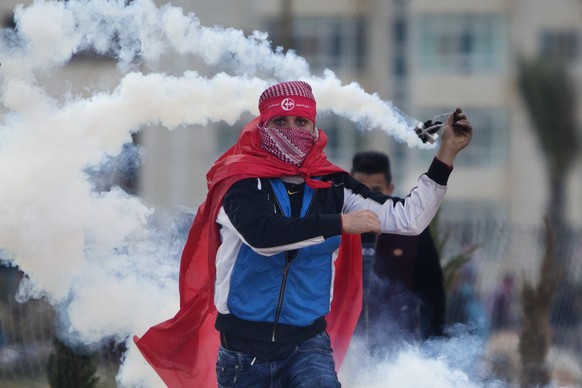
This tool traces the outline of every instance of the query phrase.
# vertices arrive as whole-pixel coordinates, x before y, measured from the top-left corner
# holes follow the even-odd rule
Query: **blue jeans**
[[[341,386],[338,380],[329,337],[325,331],[303,342],[298,346],[285,358],[269,362],[255,360],[253,355],[232,351],[220,347],[216,367],[217,379],[219,388],[231,388],[235,387],[254,388],[336,388]]]

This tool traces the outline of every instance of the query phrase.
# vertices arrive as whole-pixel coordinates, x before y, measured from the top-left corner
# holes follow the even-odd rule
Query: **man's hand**
[[[342,233],[351,234],[358,234],[370,232],[377,233],[381,233],[381,227],[380,220],[377,214],[369,210],[362,210],[340,215],[342,216]]]
[[[472,139],[473,128],[471,122],[466,117],[461,108],[457,108],[449,117],[444,125],[442,130],[440,146],[436,156],[440,160],[448,165],[452,166],[457,153],[466,147]]]

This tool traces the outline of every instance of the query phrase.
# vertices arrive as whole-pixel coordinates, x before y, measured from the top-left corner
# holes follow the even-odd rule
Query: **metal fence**
[[[15,286],[22,275],[13,269],[1,268],[0,273],[0,318],[0,386],[6,388],[18,387],[37,388],[49,387],[47,370],[49,357],[55,350],[53,342],[56,334],[56,316],[54,308],[44,300],[30,300],[25,303],[18,303],[14,298]],[[101,388],[116,387],[115,379],[123,351],[123,345],[117,345],[113,342],[103,341],[104,345],[92,354],[97,368],[96,374],[99,379],[95,387]]]
[[[473,302],[479,306],[485,326],[492,373],[507,382],[508,386],[515,384],[519,366],[517,354],[517,343],[523,316],[520,299],[520,293],[524,283],[537,284],[545,243],[545,232],[543,227],[535,228],[493,223],[449,223],[441,222],[433,233],[441,252],[441,261],[444,267],[448,266],[455,257],[464,256],[465,264],[455,271],[456,279],[448,288],[448,310],[459,309],[454,303],[453,296],[463,282],[472,288]],[[0,273],[0,386],[15,386],[48,387],[46,375],[48,357],[53,350],[52,342],[55,334],[55,314],[51,306],[42,301],[32,301],[22,304],[14,301],[14,287],[18,280],[18,273],[13,269],[3,268]],[[582,386],[582,259],[582,230],[571,230],[556,237],[556,245],[561,256],[555,258],[564,269],[564,275],[555,291],[549,317],[552,330],[551,348],[547,359],[553,378],[571,386]],[[96,358],[102,378],[99,387],[115,386],[114,379],[123,350],[112,345],[108,345],[98,352]]]

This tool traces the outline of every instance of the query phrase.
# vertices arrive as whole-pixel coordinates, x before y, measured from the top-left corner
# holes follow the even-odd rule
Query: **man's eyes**
[[[292,125],[300,126],[304,126],[308,124],[308,121],[304,119],[298,119],[293,122],[290,122],[286,119],[283,118],[273,119],[274,124],[279,126],[284,125],[289,125],[294,126]]]
[[[273,120],[273,122],[277,125],[282,125],[286,124],[286,120],[281,118],[278,119]]]

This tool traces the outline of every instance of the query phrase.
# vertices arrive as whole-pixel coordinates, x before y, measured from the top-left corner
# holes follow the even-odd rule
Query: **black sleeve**
[[[423,333],[425,337],[436,336],[442,335],[445,315],[445,300],[444,279],[440,259],[428,227],[419,237],[419,241],[414,274],[414,288],[421,301],[421,313],[423,324]]]
[[[437,183],[441,185],[447,185],[448,180],[453,169],[451,166],[449,166],[435,157],[432,162],[427,172],[427,176]]]
[[[260,189],[256,178],[240,180],[228,190],[224,198],[223,207],[231,223],[248,244],[257,248],[267,248],[296,243],[319,237],[327,238],[341,234],[341,214],[329,214],[311,213],[302,218],[287,217],[282,214],[277,206],[267,180],[262,180]]]

